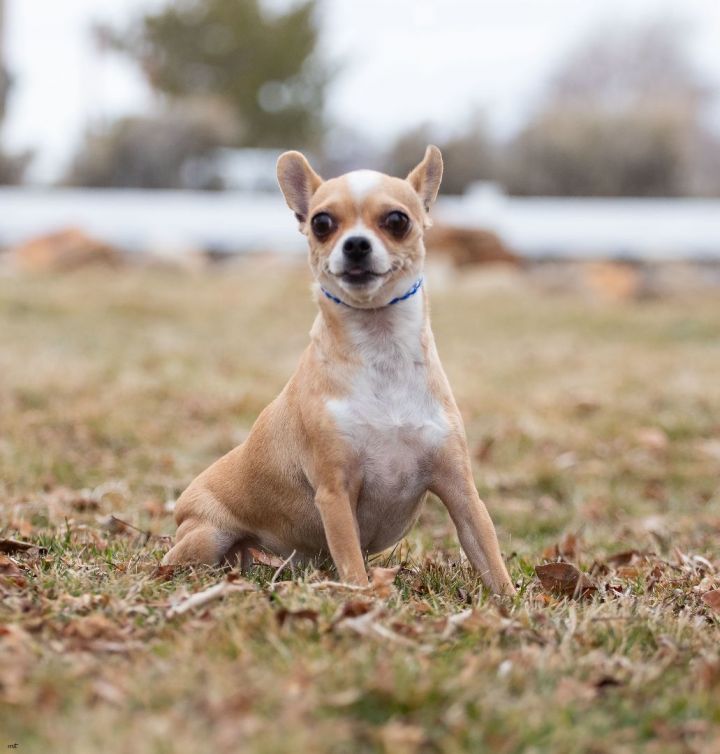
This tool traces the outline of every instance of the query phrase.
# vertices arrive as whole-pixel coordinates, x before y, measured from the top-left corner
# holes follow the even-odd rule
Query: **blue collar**
[[[404,295],[393,298],[387,305],[388,306],[396,304],[413,296],[422,287],[423,281],[423,277],[420,277]],[[351,308],[359,308],[357,307],[353,307],[340,299],[321,286],[322,293],[329,299],[338,304]],[[382,307],[372,307],[375,308],[384,308]]]

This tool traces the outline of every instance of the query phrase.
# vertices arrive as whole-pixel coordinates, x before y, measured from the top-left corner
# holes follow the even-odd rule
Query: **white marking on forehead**
[[[381,179],[382,174],[376,171],[363,169],[350,172],[345,175],[351,192],[356,201],[360,201],[378,185]]]

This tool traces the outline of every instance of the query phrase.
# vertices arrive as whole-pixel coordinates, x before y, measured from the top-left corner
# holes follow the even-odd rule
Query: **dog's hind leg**
[[[220,530],[208,522],[189,517],[179,526],[176,537],[176,542],[169,552],[164,556],[162,563],[166,565],[174,564],[201,564],[216,565],[222,562],[227,553],[233,550],[237,538],[233,533]]]
[[[254,563],[254,556],[250,549],[255,541],[247,537],[242,537],[234,542],[230,549],[225,552],[223,559],[227,564],[233,567],[238,566],[242,574],[248,574]]]
[[[178,500],[175,509],[175,516],[178,526],[174,545],[162,560],[163,564],[199,564],[216,565],[242,554],[242,544],[248,540],[248,535],[234,518],[220,503],[214,494],[203,485],[196,482],[188,487]]]

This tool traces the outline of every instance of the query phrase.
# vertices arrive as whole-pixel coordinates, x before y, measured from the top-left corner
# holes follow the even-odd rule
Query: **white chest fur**
[[[358,507],[358,520],[364,547],[375,550],[388,546],[401,537],[412,523],[419,503],[427,487],[432,453],[444,440],[448,427],[444,412],[429,388],[427,367],[421,341],[424,320],[422,296],[418,296],[373,314],[348,312],[347,326],[362,363],[350,380],[348,393],[344,398],[328,400],[327,406],[343,436],[348,440],[355,454],[362,476],[362,485]]]

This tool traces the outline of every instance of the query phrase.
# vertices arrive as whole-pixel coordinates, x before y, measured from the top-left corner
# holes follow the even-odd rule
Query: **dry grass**
[[[193,276],[168,272],[85,273],[57,279],[0,279],[0,536],[32,541],[37,549],[0,556],[0,746],[17,742],[23,752],[408,752],[720,752],[720,615],[701,596],[720,585],[720,388],[720,307],[711,298],[616,305],[537,294],[524,283],[489,290],[469,273],[448,289],[434,288],[434,324],[439,347],[467,422],[479,487],[492,511],[520,596],[512,603],[489,598],[462,562],[447,516],[433,500],[409,539],[377,563],[402,566],[393,584],[364,595],[317,585],[329,573],[307,571],[296,584],[283,572],[271,591],[272,566],[257,564],[250,582],[230,581],[225,598],[172,617],[169,606],[226,578],[217,570],[156,571],[173,527],[168,505],[199,470],[238,441],[292,371],[313,316],[304,271],[259,261],[234,270]],[[542,591],[533,566],[560,556],[588,572],[599,589],[582,600],[565,599]],[[108,517],[113,514],[142,531],[123,526]],[[612,561],[613,553],[637,551]]]

